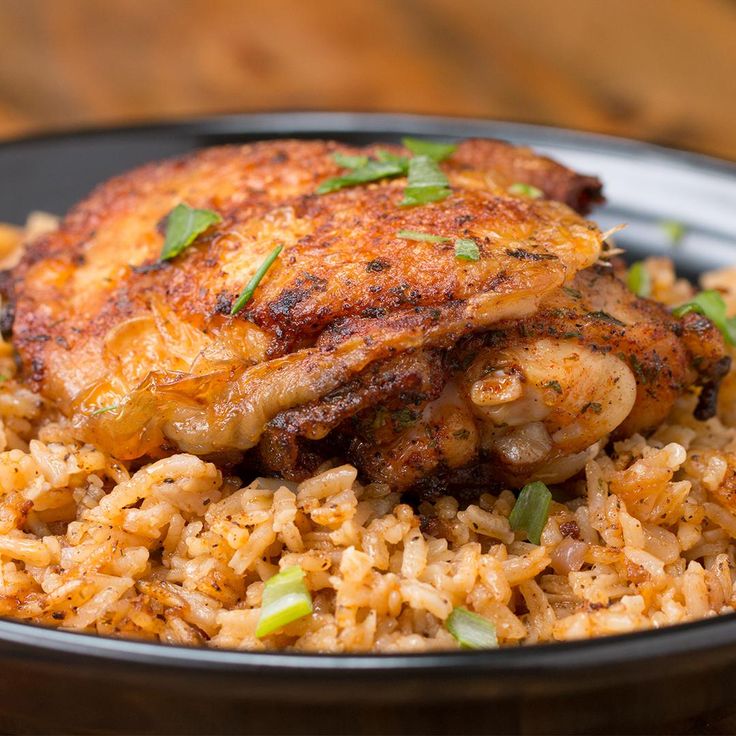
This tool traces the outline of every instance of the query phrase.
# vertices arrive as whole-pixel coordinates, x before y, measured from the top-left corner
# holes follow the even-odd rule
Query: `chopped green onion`
[[[405,173],[405,169],[401,164],[394,161],[385,161],[385,162],[369,160],[365,165],[354,169],[343,175],[326,180],[315,190],[319,195],[337,191],[341,189],[397,176]]]
[[[340,152],[336,152],[332,154],[333,160],[340,166],[350,169],[354,169],[366,166],[369,160],[367,155],[356,155],[358,156],[344,154]]]
[[[640,297],[648,297],[651,293],[651,277],[643,261],[639,261],[631,265],[627,274],[627,284],[629,289],[635,294]]]
[[[408,137],[402,139],[402,144],[416,156],[426,156],[437,162],[441,161],[447,158],[457,149],[457,145],[452,143],[446,143]]]
[[[424,204],[441,200],[450,195],[449,181],[439,167],[436,161],[428,156],[420,155],[411,159],[409,165],[407,186],[404,193],[404,199],[400,202],[400,206],[412,206]]]
[[[261,638],[275,631],[296,620],[312,613],[313,609],[311,596],[304,582],[304,572],[298,565],[286,568],[268,580],[265,584],[262,596],[262,607],[255,633],[256,637]]]
[[[245,287],[232,307],[230,313],[231,316],[237,314],[252,298],[255,291],[259,284],[282,250],[284,246],[280,245],[273,249],[263,262],[254,275]]]
[[[448,242],[452,239],[443,236],[435,235],[409,230],[401,230],[397,232],[397,236],[402,239],[426,242],[433,242],[437,243]]]
[[[471,239],[457,239],[455,242],[455,255],[457,259],[469,261],[478,261],[480,258],[480,253],[476,242]]]
[[[544,195],[543,191],[532,185],[521,182],[517,182],[508,187],[508,192],[515,195],[536,199],[543,197]]]
[[[539,481],[535,481],[524,486],[517,499],[509,518],[511,528],[515,531],[525,531],[530,542],[539,545],[541,535],[547,520],[552,497],[551,493],[545,484]]]
[[[471,649],[490,649],[498,647],[498,643],[495,625],[489,620],[462,607],[455,607],[446,621],[446,627],[462,648]]]
[[[166,224],[165,240],[160,257],[160,261],[168,260],[177,256],[193,243],[198,236],[207,230],[213,225],[221,221],[220,215],[215,212],[208,210],[191,208],[187,204],[183,203],[178,205],[169,213]]]
[[[661,229],[671,242],[673,246],[679,245],[686,233],[686,228],[683,223],[676,221],[663,221],[659,223]]]
[[[725,340],[732,345],[736,345],[736,317],[728,318],[726,305],[720,293],[714,290],[706,290],[697,294],[693,300],[678,307],[673,310],[673,316],[681,317],[690,312],[695,312],[703,315],[710,319],[721,332]]]
[[[119,405],[115,404],[117,405],[112,405],[100,408],[92,412],[91,416],[95,416],[114,411],[119,409]]]

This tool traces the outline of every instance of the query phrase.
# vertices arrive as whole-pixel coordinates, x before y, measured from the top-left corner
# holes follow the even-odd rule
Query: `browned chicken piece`
[[[707,418],[715,413],[711,393],[730,366],[720,332],[704,317],[692,313],[680,321],[660,304],[635,297],[606,263],[579,272],[573,281],[546,298],[533,316],[500,322],[487,332],[467,337],[442,354],[404,356],[403,366],[388,364],[375,375],[392,375],[395,388],[382,389],[383,402],[376,402],[373,384],[351,388],[352,405],[341,403],[336,393],[278,416],[267,429],[268,448],[280,447],[279,463],[297,477],[310,471],[307,438],[313,441],[333,430],[333,445],[344,435],[352,458],[369,477],[400,487],[426,486],[431,490],[487,484],[490,478],[519,485],[532,478],[552,482],[564,481],[582,468],[609,436],[618,438],[653,429],[665,419],[676,399],[693,384],[703,386],[696,416]],[[467,467],[479,467],[474,478],[467,473]],[[358,399],[366,395],[369,409]]]
[[[206,150],[178,160],[148,166],[106,183],[67,216],[58,231],[33,243],[14,277],[15,321],[13,333],[29,381],[75,420],[83,436],[127,459],[171,446],[200,454],[256,446],[266,423],[283,410],[311,401],[341,386],[372,363],[407,350],[450,344],[503,318],[533,313],[540,299],[597,259],[601,241],[599,230],[559,202],[512,196],[508,174],[486,166],[485,161],[514,159],[516,148],[494,142],[465,142],[445,165],[453,192],[446,200],[421,207],[401,208],[405,177],[317,196],[314,191],[322,181],[341,172],[331,154],[365,152],[333,143],[286,141]],[[159,263],[165,216],[180,202],[218,212],[223,220],[174,261]],[[403,229],[478,240],[481,258],[474,263],[456,259],[453,244],[407,241],[396,234]],[[235,298],[276,244],[285,248],[246,308],[235,317],[228,315]],[[562,175],[575,182],[575,175],[542,158],[537,164],[552,171],[556,188]],[[118,410],[99,415],[93,412],[113,404]]]
[[[13,332],[27,381],[72,418],[79,436],[125,460],[180,450],[203,455],[252,451],[266,468],[297,478],[342,447],[367,475],[406,488],[477,468],[520,482],[533,474],[557,480],[576,472],[597,443],[616,430],[632,431],[650,426],[681,391],[699,380],[715,387],[723,347],[707,319],[700,339],[687,342],[688,328],[659,307],[632,299],[611,274],[588,270],[601,256],[602,233],[563,202],[583,210],[600,198],[600,184],[526,150],[493,141],[465,141],[442,166],[453,191],[445,200],[414,207],[401,207],[405,176],[320,195],[314,192],[323,180],[342,173],[332,154],[376,155],[381,148],[406,155],[400,147],[354,148],[330,142],[281,141],[207,150],[133,171],[100,187],[64,219],[58,230],[33,242],[21,264],[12,272],[7,297],[15,309]],[[216,211],[222,218],[176,259],[159,262],[168,212],[181,203]],[[231,317],[231,305],[276,245],[284,248],[243,310]],[[480,252],[477,262],[457,259],[453,239],[474,239]],[[517,181],[538,187],[547,196],[537,199],[511,194]],[[402,229],[446,237],[448,242],[423,242],[400,237]],[[647,369],[663,376],[645,380]]]

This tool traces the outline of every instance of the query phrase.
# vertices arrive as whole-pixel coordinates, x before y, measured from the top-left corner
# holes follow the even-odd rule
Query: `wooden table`
[[[0,0],[0,138],[42,130],[248,110],[310,108],[430,112],[528,121],[642,138],[736,159],[736,2],[727,0]]]

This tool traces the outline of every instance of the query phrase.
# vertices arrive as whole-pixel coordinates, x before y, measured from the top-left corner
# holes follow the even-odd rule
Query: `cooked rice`
[[[76,630],[182,644],[259,650],[288,648],[307,651],[421,651],[458,646],[443,624],[454,606],[464,606],[494,621],[501,646],[567,640],[658,627],[733,611],[736,526],[736,383],[733,373],[724,384],[719,417],[701,423],[692,418],[695,396],[681,398],[667,421],[649,439],[634,435],[588,463],[584,477],[558,489],[539,546],[522,541],[507,520],[515,502],[513,492],[485,493],[465,508],[449,496],[413,509],[383,484],[361,485],[354,467],[334,463],[299,485],[272,478],[240,479],[195,456],[179,453],[135,470],[74,438],[67,423],[12,378],[16,372],[10,343],[0,345],[0,615]],[[314,613],[261,640],[255,637],[264,582],[282,568],[300,564],[314,601]],[[693,290],[686,282],[676,280],[669,260],[648,260],[655,297],[670,304],[684,301]],[[726,291],[726,302],[736,311],[736,271],[706,275],[707,284]]]

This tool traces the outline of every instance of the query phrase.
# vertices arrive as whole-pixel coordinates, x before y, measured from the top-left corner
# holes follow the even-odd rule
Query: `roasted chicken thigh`
[[[679,321],[663,308],[630,295],[603,255],[604,238],[596,226],[579,215],[600,199],[600,184],[530,152],[498,141],[465,141],[440,165],[451,190],[444,199],[411,207],[401,206],[406,177],[399,176],[319,194],[319,183],[341,173],[340,157],[407,156],[407,151],[391,145],[358,149],[332,142],[280,141],[210,149],[133,171],[104,184],[66,216],[59,229],[30,243],[23,259],[6,280],[6,327],[11,325],[27,381],[71,418],[79,435],[122,459],[164,455],[178,449],[200,455],[230,454],[292,478],[301,478],[334,454],[345,452],[365,476],[403,489],[492,478],[519,485],[532,477],[556,482],[575,474],[608,436],[646,430],[661,420],[679,394],[693,386],[706,386],[704,397],[713,395],[726,360],[720,335],[707,319],[693,314]],[[169,212],[181,203],[214,212],[220,218],[175,259],[160,260]],[[232,315],[237,297],[275,247],[282,249],[243,308]],[[458,258],[457,239],[473,242],[478,258]],[[406,238],[406,232],[431,235],[429,239]]]

